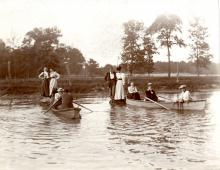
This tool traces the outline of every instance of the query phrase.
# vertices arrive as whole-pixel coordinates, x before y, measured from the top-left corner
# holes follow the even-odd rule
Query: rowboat
[[[51,102],[51,98],[47,97],[41,97],[39,101],[39,103],[45,105],[49,105]]]
[[[129,105],[140,107],[142,107],[150,109],[157,109],[164,108],[158,105],[162,105],[166,107],[167,108],[174,110],[202,110],[204,109],[206,104],[206,100],[203,99],[199,100],[194,100],[187,103],[180,103],[170,102],[162,101],[156,102],[160,104],[157,104],[150,101],[136,100],[130,99],[126,99],[126,103]]]
[[[60,116],[62,116],[69,119],[79,119],[81,118],[80,111],[82,109],[78,108],[74,108],[62,109],[58,109],[52,108],[51,110],[56,114]]]

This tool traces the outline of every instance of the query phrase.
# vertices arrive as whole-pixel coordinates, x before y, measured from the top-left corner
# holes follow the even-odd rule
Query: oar
[[[158,97],[171,101],[173,101],[171,99],[161,96],[158,95]]]
[[[159,104],[159,103],[155,101],[150,99],[151,98],[146,97],[144,98],[162,107],[163,108],[167,109],[165,110],[170,110],[170,109],[161,104]]]
[[[73,103],[74,103],[92,112],[94,112],[92,110],[84,106],[73,101]]]
[[[55,101],[50,107],[49,105],[49,107],[43,114],[47,113],[50,109],[51,111],[51,108],[60,100]]]
[[[5,94],[1,96],[0,97],[0,98],[3,97],[7,96],[9,94]]]

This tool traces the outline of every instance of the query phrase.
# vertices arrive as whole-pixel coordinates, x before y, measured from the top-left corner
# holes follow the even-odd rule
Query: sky
[[[182,36],[186,42],[190,42],[186,31],[189,29],[189,21],[194,17],[203,17],[204,25],[208,27],[209,36],[207,40],[210,46],[210,51],[213,55],[212,61],[216,62],[220,62],[220,33],[220,17],[218,0],[18,0],[0,0],[0,39],[7,43],[9,38],[16,37],[17,44],[20,44],[26,33],[36,27],[41,27],[43,28],[57,26],[62,32],[62,37],[59,41],[66,44],[79,49],[83,54],[86,59],[92,58],[99,62],[102,67],[107,63],[116,65],[116,64],[120,63],[120,55],[122,51],[123,23],[124,23],[130,20],[137,20],[144,23],[145,28],[151,25],[158,15],[166,13],[176,14],[182,19],[183,23],[182,27],[183,31],[183,35]],[[171,61],[186,61],[189,56],[189,49],[176,47],[171,49]],[[154,57],[154,61],[167,61],[166,50],[164,49],[159,49],[160,54]]]

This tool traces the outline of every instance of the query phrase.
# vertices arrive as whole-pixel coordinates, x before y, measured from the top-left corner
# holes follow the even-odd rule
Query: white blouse
[[[45,71],[41,72],[43,73],[40,73],[38,77],[41,79],[44,79],[49,78],[49,73]]]
[[[128,93],[134,93],[138,92],[136,86],[129,86],[128,89]]]
[[[51,78],[59,79],[60,78],[60,74],[58,74],[58,73],[54,71],[55,72],[51,72],[50,75]]]
[[[116,75],[117,81],[118,81],[122,80],[123,85],[125,85],[125,77],[124,73],[116,73]]]

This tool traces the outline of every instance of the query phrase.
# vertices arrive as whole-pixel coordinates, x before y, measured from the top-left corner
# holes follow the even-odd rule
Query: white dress
[[[124,86],[123,86],[125,83],[125,77],[124,73],[116,73],[117,82],[116,83],[115,94],[114,99],[116,100],[125,99]]]
[[[60,73],[59,75],[58,73],[54,71],[55,72],[51,72],[50,75],[50,79],[51,77],[50,82],[49,88],[50,86],[49,93],[51,95],[52,95],[53,89],[57,89],[58,85],[57,87],[57,81],[60,77]]]

